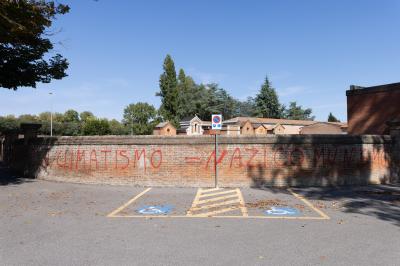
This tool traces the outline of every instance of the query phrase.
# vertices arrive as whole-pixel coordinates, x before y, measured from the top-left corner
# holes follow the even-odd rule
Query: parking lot
[[[0,189],[0,222],[2,231],[0,235],[0,265],[229,265],[309,265],[313,264],[332,265],[399,265],[400,243],[400,188],[393,186],[375,186],[352,188],[295,188],[291,189],[223,188],[150,188],[119,186],[74,184],[12,178],[7,179],[3,177]]]
[[[158,188],[146,188],[139,193],[107,215],[107,217],[116,218],[231,218],[274,219],[290,219],[319,220],[330,219],[327,215],[302,196],[296,193],[291,189],[251,189],[229,188],[182,188],[178,189]]]

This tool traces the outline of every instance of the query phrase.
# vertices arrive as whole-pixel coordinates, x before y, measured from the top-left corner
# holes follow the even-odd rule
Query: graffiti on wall
[[[190,157],[183,155],[179,149],[162,147],[135,147],[123,149],[114,146],[108,147],[96,146],[88,148],[84,148],[73,146],[69,147],[52,149],[47,153],[42,162],[42,167],[68,171],[125,171],[136,169],[143,171],[159,171],[171,165],[187,166],[207,170],[213,170],[215,165],[223,169],[246,169],[257,165],[266,168],[279,168],[290,167],[311,168],[350,167],[372,164],[383,166],[387,165],[386,151],[383,147],[370,149],[355,145],[321,146],[306,147],[291,145],[279,145],[275,146],[269,145],[235,146],[233,145],[219,150],[217,157],[214,150],[194,149]]]
[[[67,170],[88,170],[92,171],[99,170],[123,170],[130,167],[147,170],[148,169],[158,169],[161,167],[163,160],[163,154],[161,149],[148,150],[144,148],[131,150],[123,149],[98,148],[88,149],[78,149],[76,150],[67,148],[62,150],[51,151],[47,153],[42,163],[43,166]]]

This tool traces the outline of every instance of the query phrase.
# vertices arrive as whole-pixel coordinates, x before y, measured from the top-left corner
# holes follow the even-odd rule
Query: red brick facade
[[[184,136],[168,137],[147,136],[145,137],[64,137],[53,140],[39,139],[28,145],[21,143],[15,145],[13,154],[14,168],[42,179],[89,183],[127,184],[145,186],[197,186],[208,187],[214,185],[214,141],[212,136],[182,137]],[[275,186],[296,185],[329,185],[383,183],[391,181],[391,137],[383,137],[351,136],[339,135],[326,137],[318,136],[227,137],[221,136],[217,160],[220,186],[252,186],[271,185]]]
[[[388,126],[386,123],[393,120],[400,120],[400,83],[393,83],[395,84],[390,84],[365,88],[354,87],[346,92],[347,98],[348,130],[348,134],[358,135],[359,134],[389,134]]]

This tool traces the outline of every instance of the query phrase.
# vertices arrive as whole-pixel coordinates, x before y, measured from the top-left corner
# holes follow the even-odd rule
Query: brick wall
[[[11,166],[29,176],[50,180],[92,183],[127,184],[145,186],[199,186],[206,187],[214,185],[214,136],[198,136],[194,137],[182,136],[167,137],[159,136],[129,137],[110,137],[75,137],[39,138],[27,144],[20,140],[14,144]],[[294,185],[331,185],[381,183],[393,182],[397,177],[391,170],[393,149],[391,137],[387,136],[354,136],[338,135],[316,136],[287,135],[285,136],[252,137],[240,136],[236,137],[220,136],[220,141],[217,162],[220,186],[256,186],[271,185],[275,186]]]
[[[400,120],[400,83],[384,85],[350,90],[346,91],[347,99],[348,132],[348,134],[389,134],[389,128],[386,123],[389,121]]]

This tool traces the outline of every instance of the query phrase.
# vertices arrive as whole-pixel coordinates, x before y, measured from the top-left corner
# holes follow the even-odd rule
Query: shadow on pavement
[[[381,220],[390,222],[400,227],[400,185],[375,185],[373,186],[351,187],[321,188],[313,188],[295,189],[307,198],[313,200],[320,200],[339,201],[343,212],[348,213],[354,213],[376,217]]]
[[[2,163],[0,161],[0,186],[13,185],[21,184],[23,183],[32,182],[32,180],[22,178],[18,175],[14,173],[7,167]]]

